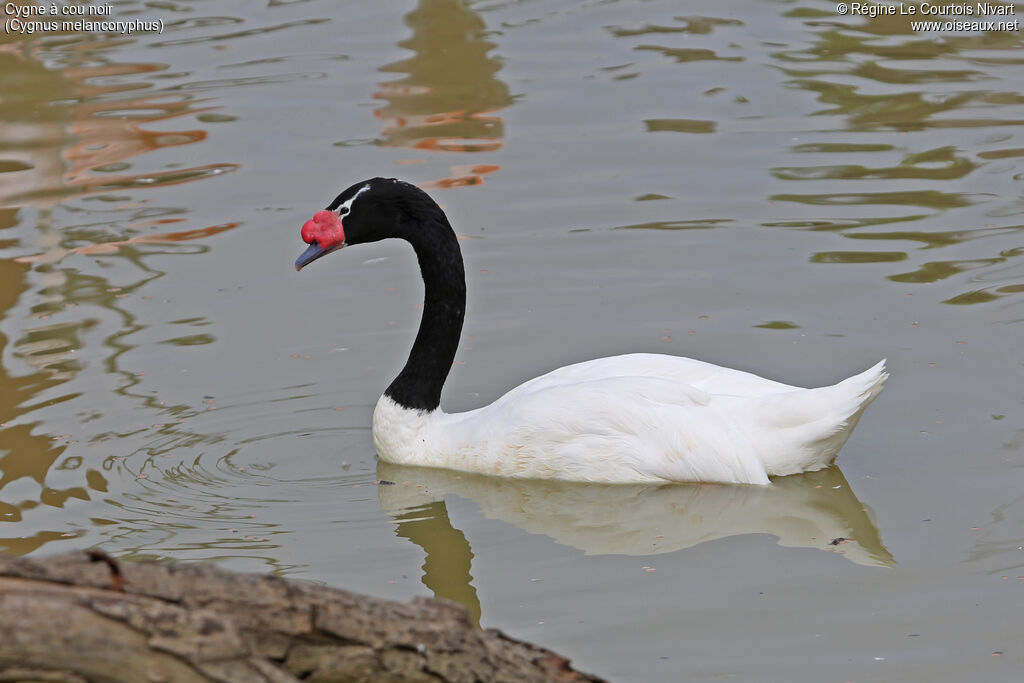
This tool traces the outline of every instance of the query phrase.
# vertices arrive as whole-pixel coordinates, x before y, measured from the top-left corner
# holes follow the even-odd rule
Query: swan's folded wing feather
[[[558,471],[560,477],[588,481],[697,481],[765,484],[769,479],[743,427],[715,405],[715,397],[702,390],[659,377],[608,377],[570,383],[555,383],[547,376],[546,386],[536,384],[527,391],[511,392],[462,423],[472,431],[457,438],[487,444],[486,455],[497,472],[506,476],[547,477]]]
[[[526,382],[508,392],[506,396],[528,393],[556,386],[562,386],[586,381],[617,377],[652,377],[671,381],[677,385],[705,391],[717,395],[757,397],[792,391],[797,387],[770,380],[751,373],[721,366],[685,357],[646,353],[634,353],[585,361],[556,369]]]

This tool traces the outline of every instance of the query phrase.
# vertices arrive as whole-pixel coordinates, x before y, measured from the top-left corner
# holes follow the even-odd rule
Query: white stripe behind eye
[[[339,216],[347,214],[350,210],[353,203],[360,194],[370,189],[370,185],[366,184],[359,189],[354,195],[336,208],[335,211]]]

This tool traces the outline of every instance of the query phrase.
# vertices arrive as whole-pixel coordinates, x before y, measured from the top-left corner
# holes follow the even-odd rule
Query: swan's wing
[[[700,389],[660,377],[638,376],[615,376],[570,383],[555,383],[552,373],[541,378],[546,382],[530,382],[483,409],[453,416],[445,428],[452,441],[449,446],[456,451],[471,443],[487,444],[478,457],[485,457],[493,474],[531,478],[560,478],[587,481],[696,481],[768,484],[767,475],[744,428],[743,416],[730,415],[736,405],[717,406],[715,397]]]
[[[803,389],[690,359],[649,354],[634,354],[590,361],[562,368],[520,385],[487,407],[466,413],[435,416],[429,440],[423,441],[425,453],[436,453],[422,463],[511,477],[617,482],[691,481],[766,484],[771,476],[821,469],[834,459],[865,407],[878,394],[886,377],[883,363],[830,387]]]
[[[528,381],[511,390],[508,394],[527,393],[556,386],[612,377],[654,377],[671,381],[682,387],[701,390],[713,395],[725,395],[743,397],[757,397],[793,391],[798,388],[758,376],[754,374],[684,357],[656,354],[636,353],[590,360],[562,367]]]

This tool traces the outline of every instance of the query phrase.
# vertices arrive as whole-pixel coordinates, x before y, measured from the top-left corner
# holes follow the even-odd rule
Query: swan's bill
[[[298,258],[295,263],[295,269],[300,272],[302,268],[319,258],[345,246],[345,242],[327,249],[322,248],[317,242],[312,242]]]

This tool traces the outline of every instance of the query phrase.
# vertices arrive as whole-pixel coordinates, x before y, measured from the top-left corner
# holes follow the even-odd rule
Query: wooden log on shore
[[[499,630],[474,628],[465,609],[448,601],[418,597],[408,605],[296,580],[227,571],[211,565],[140,562],[123,564],[96,550],[39,558],[0,557],[0,681],[73,683],[176,682],[274,683],[330,681],[416,683],[531,681],[579,682],[603,680],[571,669],[568,660],[548,650],[504,635]]]

